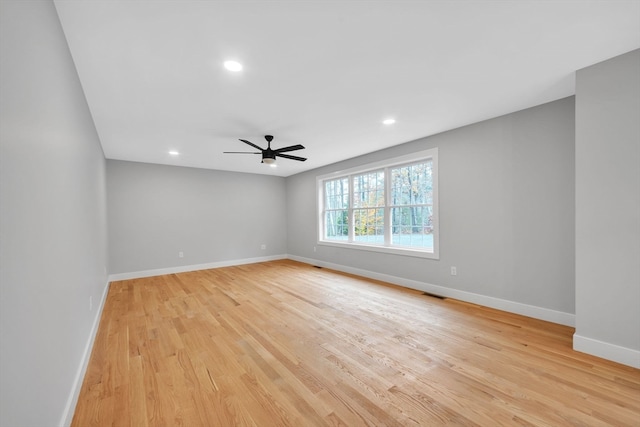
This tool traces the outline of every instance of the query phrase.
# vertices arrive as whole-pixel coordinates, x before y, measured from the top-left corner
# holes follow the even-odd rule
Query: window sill
[[[361,243],[343,242],[338,242],[321,240],[317,242],[318,245],[323,246],[328,246],[349,249],[362,250],[376,252],[387,253],[397,255],[407,256],[430,259],[438,260],[439,258],[437,251],[430,251],[399,247],[393,247],[377,245],[369,245]]]

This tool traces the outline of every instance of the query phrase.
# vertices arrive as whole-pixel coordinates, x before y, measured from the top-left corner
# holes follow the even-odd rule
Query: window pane
[[[347,209],[349,202],[349,191],[348,178],[345,177],[340,179],[325,181],[325,210],[336,209]]]
[[[325,212],[325,239],[332,240],[341,240],[348,241],[348,232],[349,228],[348,221],[348,210],[334,210]]]
[[[362,242],[380,244],[384,244],[384,209],[377,208],[375,209],[354,209],[354,241],[358,242]]]
[[[406,205],[433,204],[433,190],[432,167],[432,160],[422,162],[422,163],[399,167],[391,170],[392,181],[391,202],[392,206]]]
[[[396,245],[413,247],[428,248],[433,248],[433,224],[432,219],[433,210],[432,206],[421,206],[417,207],[399,207],[391,209],[392,221],[392,244]]]
[[[354,207],[359,208],[384,206],[384,171],[378,171],[359,175],[353,176],[354,198]]]

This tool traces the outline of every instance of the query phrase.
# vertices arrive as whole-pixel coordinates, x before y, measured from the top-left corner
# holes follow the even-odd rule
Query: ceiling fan
[[[242,139],[238,139],[241,141],[261,151],[258,152],[224,152],[222,153],[239,154],[262,154],[262,163],[273,164],[277,157],[287,158],[292,160],[303,161],[308,160],[305,158],[281,153],[298,150],[306,148],[300,144],[278,149],[271,149],[270,144],[274,137],[271,135],[265,135],[265,138],[268,143],[268,147],[264,149],[249,141]]]

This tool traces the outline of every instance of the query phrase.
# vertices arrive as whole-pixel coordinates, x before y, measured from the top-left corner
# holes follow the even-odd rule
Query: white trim
[[[573,338],[573,350],[589,354],[595,356],[640,369],[640,351],[587,337],[574,333]]]
[[[432,259],[438,259],[434,256],[434,252],[399,246],[387,246],[377,245],[355,242],[345,242],[337,241],[321,240],[316,242],[318,246],[328,246],[339,247],[345,249],[349,249],[364,250],[376,252],[389,253],[399,255]]]
[[[186,272],[210,269],[239,265],[286,259],[287,255],[275,255],[270,256],[233,260],[216,262],[201,264],[180,266],[131,272],[113,274],[109,275],[109,281],[115,281],[133,279],[147,277]]]
[[[545,308],[492,297],[459,290],[432,284],[399,277],[346,266],[297,256],[289,255],[288,258],[296,261],[328,268],[372,279],[379,280],[409,288],[480,305],[517,314],[551,322],[568,326],[575,326],[575,315],[570,313],[562,312]]]
[[[95,339],[96,338],[102,313],[106,300],[109,288],[110,282],[107,282],[104,287],[103,293],[101,297],[99,306],[97,308],[90,333],[81,359],[81,363],[74,379],[73,385],[60,421],[59,426],[64,427],[70,426],[74,415],[82,385],[90,359]]]

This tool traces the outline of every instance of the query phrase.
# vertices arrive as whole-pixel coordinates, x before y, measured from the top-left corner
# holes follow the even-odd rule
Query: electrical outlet
[[[313,250],[315,253],[317,248],[315,246],[314,245]]]
[[[261,250],[266,250],[266,244],[261,244]]]
[[[457,268],[454,266],[452,266],[451,269],[451,274],[452,276],[456,276],[457,274]]]
[[[184,252],[180,251],[179,253],[178,251],[178,256],[179,258],[183,258],[184,256]]]

